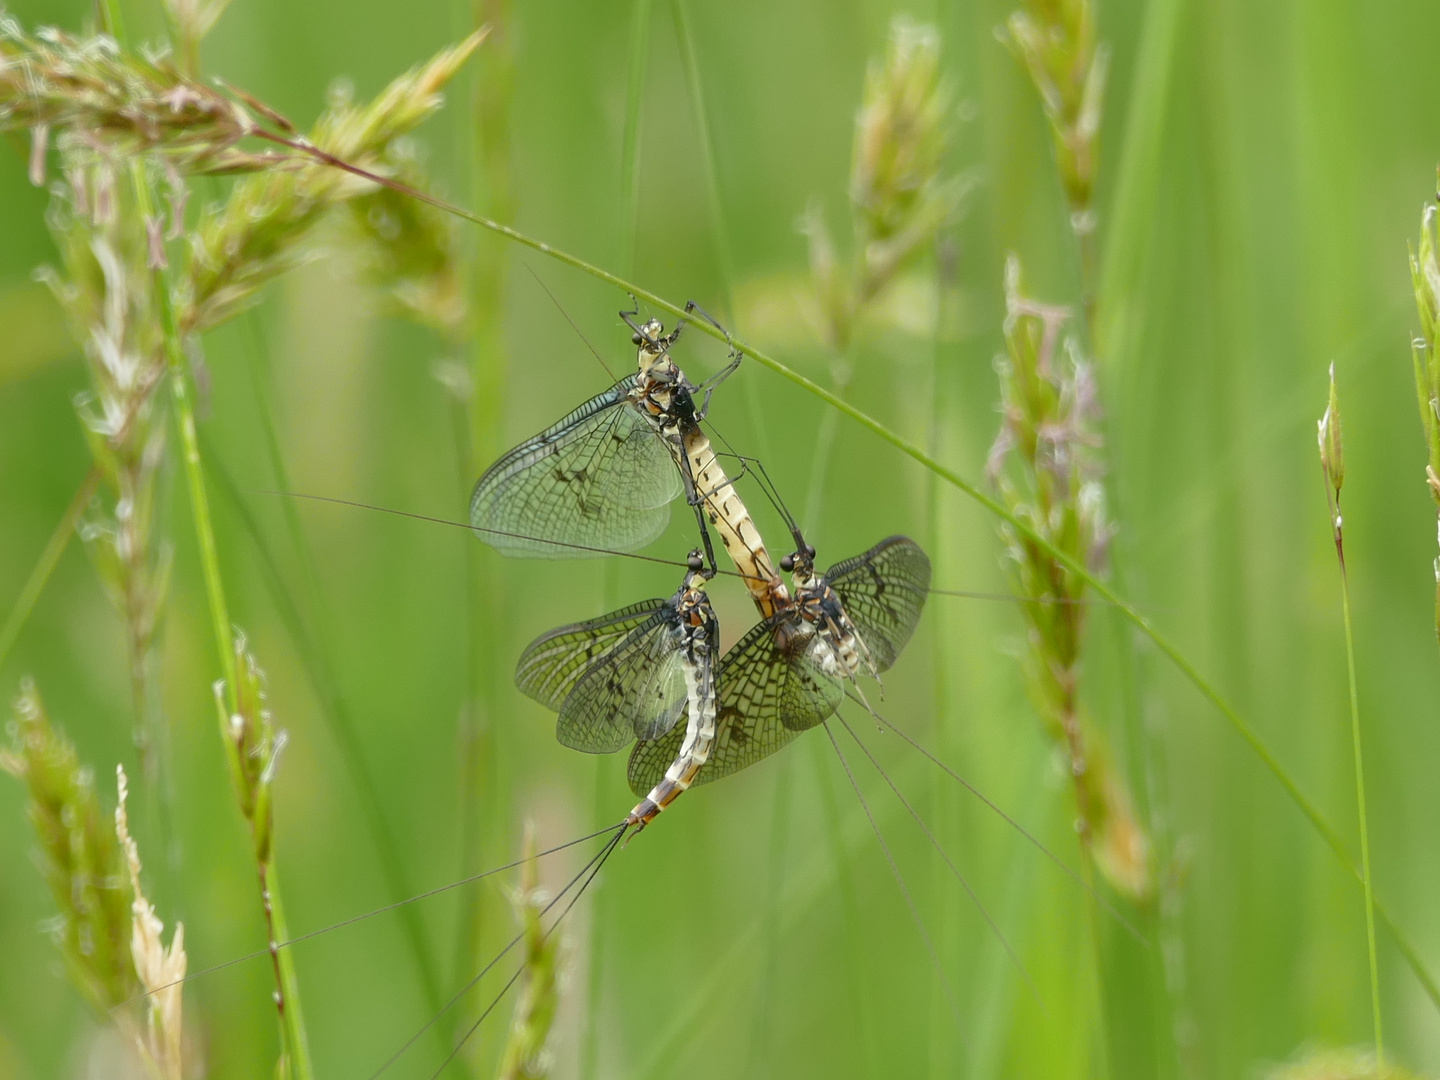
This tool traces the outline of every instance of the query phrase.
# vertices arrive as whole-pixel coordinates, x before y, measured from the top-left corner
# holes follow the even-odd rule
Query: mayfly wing
[[[593,619],[560,627],[538,637],[524,651],[516,664],[515,684],[525,694],[557,713],[584,672],[598,657],[621,642],[636,630],[652,622],[667,604],[666,599],[653,599],[640,602]]]
[[[909,537],[893,536],[880,542],[863,554],[847,559],[830,568],[824,576],[840,600],[870,652],[879,672],[890,668],[912,635],[927,597],[931,578],[931,564],[923,550]]]
[[[680,660],[681,630],[672,600],[651,600],[586,622],[564,627],[542,636],[526,649],[517,666],[516,683],[523,692],[558,712],[557,739],[568,747],[590,753],[613,753],[637,738],[656,738],[671,729],[685,710],[686,684]]]
[[[708,760],[691,786],[715,781],[746,768],[784,747],[796,736],[834,713],[843,698],[843,686],[822,670],[812,655],[818,642],[813,630],[789,610],[758,624],[724,655],[716,674],[719,696],[715,741]],[[663,739],[638,742],[631,755],[626,774],[633,792],[641,796],[657,783],[679,751],[684,732],[676,729]]]
[[[602,554],[585,549],[637,550],[659,537],[669,521],[669,504],[683,491],[682,480],[662,440],[628,399],[638,376],[631,376],[590,400],[541,433],[513,448],[493,464],[477,482],[470,504],[470,522],[478,537],[509,556],[537,558],[574,558]]]

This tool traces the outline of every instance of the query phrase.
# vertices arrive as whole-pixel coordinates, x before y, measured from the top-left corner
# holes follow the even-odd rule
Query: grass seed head
[[[188,334],[205,331],[234,316],[254,302],[260,287],[307,257],[300,245],[329,211],[345,201],[375,191],[375,184],[313,160],[297,157],[236,183],[224,205],[207,207],[192,237],[190,265],[180,295],[181,329]],[[308,138],[323,151],[368,170],[385,172],[392,144],[434,113],[444,101],[440,91],[484,38],[477,33],[395,80],[369,105],[357,106],[344,94],[337,95]]]
[[[132,997],[139,986],[131,954],[131,899],[124,854],[113,827],[102,810],[91,771],[81,765],[73,743],[52,726],[34,683],[26,678],[15,703],[10,748],[0,754],[0,767],[20,779],[29,793],[28,814],[39,844],[40,864],[58,911],[51,928],[73,982],[102,1017]]]
[[[257,863],[266,864],[270,860],[273,821],[271,793],[279,759],[287,740],[286,733],[276,728],[266,700],[264,673],[249,650],[245,634],[236,630],[233,641],[237,685],[235,689],[236,709],[230,713],[226,703],[226,687],[223,680],[217,680],[213,688],[233,782],[242,814],[251,825]]]
[[[919,253],[933,246],[940,232],[955,218],[974,182],[973,175],[946,176],[943,170],[950,143],[950,123],[954,115],[953,96],[940,71],[940,36],[934,28],[900,17],[893,21],[885,60],[870,64],[855,127],[850,184],[850,213],[855,252],[850,266],[841,264],[818,205],[812,207],[800,218],[799,229],[808,239],[812,280],[827,344],[841,354],[848,348],[856,319]]]
[[[388,293],[392,313],[432,329],[445,340],[454,344],[465,339],[469,332],[467,298],[459,235],[453,219],[427,204],[384,186],[350,201],[352,220],[366,259],[369,279]],[[428,189],[427,180],[411,149],[402,140],[392,144],[384,157],[385,173],[416,189]]]
[[[1012,256],[1006,266],[1006,355],[996,358],[1001,390],[1001,425],[989,456],[987,472],[1009,510],[1035,532],[1075,560],[1097,571],[1104,566],[1110,534],[1098,464],[1100,445],[1097,402],[1091,368],[1065,330],[1071,311],[1025,297],[1019,260]],[[1138,901],[1154,891],[1149,839],[1133,813],[1133,802],[1099,735],[1084,719],[1079,692],[1085,612],[1085,582],[1015,528],[1001,527],[1015,594],[1020,597],[1029,646],[1025,664],[1028,692],[1051,738],[1064,751],[1075,787],[1082,835],[1100,870],[1117,890]]]
[[[1021,9],[1012,13],[999,36],[1025,68],[1040,97],[1050,127],[1060,175],[1077,233],[1093,231],[1093,194],[1099,155],[1099,134],[1109,50],[1097,41],[1093,0],[1027,0]]]
[[[163,924],[144,895],[140,875],[142,867],[136,842],[129,833],[127,810],[127,780],[123,767],[117,766],[117,805],[115,813],[115,829],[119,845],[124,854],[133,898],[132,905],[131,955],[138,978],[146,994],[147,1021],[143,1034],[136,1032],[138,1048],[158,1076],[166,1080],[180,1080],[183,1075],[183,1008],[182,985],[188,962],[184,947],[184,927],[177,922],[168,948],[163,945]]]
[[[93,157],[124,161],[142,154],[158,153],[189,172],[223,172],[243,165],[246,155],[235,150],[236,143],[256,129],[245,107],[209,86],[183,76],[165,55],[150,57],[122,48],[108,36],[77,37],[49,27],[29,34],[12,18],[0,19],[0,132],[33,132],[32,179],[43,174],[45,132],[63,132]]]

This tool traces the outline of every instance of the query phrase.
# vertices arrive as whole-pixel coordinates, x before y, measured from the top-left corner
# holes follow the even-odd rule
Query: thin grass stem
[[[79,520],[94,493],[100,478],[99,466],[92,466],[56,526],[25,582],[0,633],[0,667],[5,663],[76,529]]]
[[[1374,922],[1374,906],[1368,828],[1353,627],[1343,533],[1344,521],[1341,509],[1341,495],[1345,474],[1342,431],[1334,364],[1329,371],[1329,397],[1327,407],[1318,425],[1318,444],[1332,534],[1340,577],[1358,819],[1364,892],[1371,999],[1376,1050],[1376,1074],[1384,1072],[1383,1031]]]
[[[1367,941],[1373,1018],[1376,1047],[1377,1073],[1384,1074],[1385,1064],[1376,939],[1366,800],[1354,645],[1348,577],[1342,556],[1340,563],[1342,604],[1345,637],[1349,694],[1363,883],[1365,896]]]
[[[1150,620],[1077,560],[1052,545],[983,490],[877,420],[790,367],[732,334],[728,342],[752,359],[820,399],[924,467],[1012,527],[1021,536],[1037,546],[1106,601],[1118,608],[1160,651],[1237,732],[1340,862],[1362,883],[1363,875],[1338,833],[1280,763],[1249,723]],[[578,257],[499,222],[468,211],[412,187],[378,177],[318,149],[272,135],[268,138],[348,172],[379,182],[500,235],[614,287],[678,318],[686,314],[681,306]],[[1399,927],[1386,906],[1377,898],[1375,908],[1431,1002],[1440,1011],[1440,984],[1432,977],[1407,934]],[[696,330],[725,342],[725,334],[702,320],[691,324]]]
[[[238,676],[234,635],[228,614],[213,522],[211,517],[189,383],[190,375],[184,354],[167,270],[163,266],[154,271],[165,354],[207,598],[224,680],[224,698],[230,716],[239,714]],[[281,1024],[287,1075],[295,1080],[313,1080],[314,1076],[293,961],[288,953],[281,954],[274,944],[289,937],[273,855],[259,860],[257,866],[277,985],[277,1008]],[[140,212],[148,219],[151,213],[149,183],[142,163],[135,162],[132,172]]]

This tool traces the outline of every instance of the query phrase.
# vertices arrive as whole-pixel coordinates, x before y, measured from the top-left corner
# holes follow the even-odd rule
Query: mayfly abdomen
[[[644,827],[688,789],[709,758],[715,737],[716,701],[713,654],[707,650],[699,662],[685,661],[689,714],[684,740],[678,753],[665,775],[635,807],[627,818],[628,824]]]
[[[686,467],[704,507],[706,518],[720,537],[762,616],[767,619],[788,601],[788,593],[776,570],[762,538],[747,508],[719,462],[707,435],[696,425],[685,431],[682,440]]]

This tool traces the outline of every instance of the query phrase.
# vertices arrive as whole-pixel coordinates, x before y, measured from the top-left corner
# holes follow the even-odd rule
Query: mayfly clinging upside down
[[[767,756],[835,712],[844,696],[843,680],[886,671],[913,633],[930,584],[930,562],[913,540],[895,536],[817,576],[813,549],[775,496],[797,546],[779,565],[792,575],[793,595],[779,575],[753,520],[701,427],[713,382],[705,390],[704,406],[695,408],[696,388],[668,355],[683,325],[667,336],[658,320],[638,326],[622,313],[634,332],[638,371],[501,457],[479,480],[471,502],[471,523],[477,534],[507,554],[554,559],[605,544],[623,549],[643,546],[664,530],[670,500],[683,489],[695,509],[706,553],[710,552],[707,524],[717,530],[763,620],[717,663],[719,626],[703,589],[717,569],[694,550],[682,588],[669,600],[651,600],[544,634],[524,650],[515,677],[521,690],[559,713],[556,736],[566,746],[592,753],[612,753],[636,738],[628,770],[630,785],[641,801],[626,820],[642,827],[689,786],[726,776]],[[737,354],[721,377],[739,365]]]

